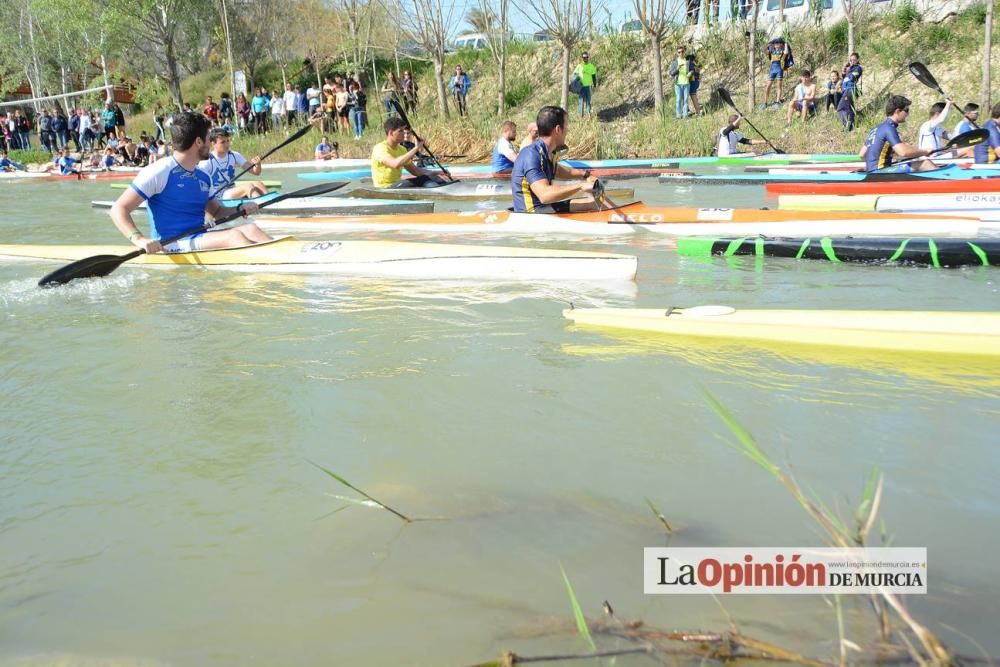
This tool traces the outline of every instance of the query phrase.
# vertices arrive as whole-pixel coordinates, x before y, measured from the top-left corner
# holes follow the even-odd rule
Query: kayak
[[[378,188],[364,181],[358,186],[343,195],[347,197],[396,199],[455,199],[459,200],[480,199],[512,199],[511,186],[509,182],[499,183],[475,183],[458,181],[434,187],[416,188]],[[635,190],[625,188],[605,188],[606,194],[610,197],[632,198]]]
[[[765,184],[768,195],[793,194],[822,194],[826,195],[845,194],[933,194],[958,193],[1000,192],[1000,177],[981,176],[982,172],[971,170],[961,170],[969,176],[959,180],[926,178],[906,180],[866,182],[790,182]]]
[[[472,232],[514,234],[536,234],[557,233],[603,235],[629,234],[638,227],[656,233],[678,236],[716,234],[754,235],[758,234],[781,235],[803,234],[904,235],[974,236],[978,232],[979,222],[970,218],[949,218],[937,216],[821,212],[804,214],[800,212],[771,210],[707,208],[656,208],[637,202],[609,210],[559,214],[517,213],[507,210],[450,212],[427,214],[387,216],[349,216],[301,218],[264,216],[256,218],[257,224],[264,228],[279,230],[348,231],[415,231],[461,233]]]
[[[282,185],[282,181],[274,180],[262,180],[263,185],[269,189],[276,188],[280,188]],[[109,186],[113,189],[120,189],[122,190],[130,188],[130,184],[115,183]],[[235,184],[242,184],[256,179],[250,179],[238,180]]]
[[[345,158],[338,158],[327,160],[311,160],[276,163],[263,163],[263,167],[269,169],[306,168],[313,168],[334,171],[345,169],[354,169],[369,166],[371,162],[370,158],[361,158],[357,159]],[[338,172],[337,176],[342,177]]]
[[[434,203],[430,201],[392,200],[368,200],[349,198],[318,196],[288,199],[268,205],[265,210],[279,215],[298,216],[333,215],[375,215],[398,214],[429,213],[434,211]],[[279,193],[274,192],[252,199],[222,199],[223,206],[235,207],[247,202],[266,203],[278,197]],[[93,208],[110,209],[115,202],[110,200],[91,201]],[[146,211],[146,202],[142,202],[138,210]]]
[[[767,341],[825,347],[849,347],[901,352],[987,356],[1000,356],[1000,312],[799,310],[746,310],[720,306],[701,306],[692,308],[648,309],[588,308],[563,310],[563,316],[581,325],[653,332],[665,335],[735,341]]]
[[[658,179],[661,184],[750,185],[784,183],[878,183],[916,182],[920,183],[939,180],[958,181],[976,180],[989,178],[990,172],[984,172],[964,169],[956,165],[946,165],[936,169],[920,172],[905,172],[883,171],[879,172],[849,171],[832,171],[777,173],[747,173],[727,175],[691,175],[680,172],[659,174]]]
[[[943,239],[923,238],[833,238],[827,237],[805,238],[686,238],[677,240],[678,254],[682,256],[705,256],[716,255],[727,256],[748,255],[803,259],[817,259],[839,262],[892,263],[950,268],[970,265],[979,266],[1000,266],[1000,238]]]
[[[1000,193],[959,193],[961,194],[875,195],[779,195],[779,209],[899,212],[911,212],[925,214],[970,216],[977,218],[984,222],[1000,222]]]
[[[35,179],[40,178],[47,178],[51,176],[51,174],[44,172],[34,172],[20,171],[0,172],[0,179],[5,180]]]
[[[826,162],[822,163],[806,162],[794,162],[778,167],[766,165],[759,166],[755,165],[746,167],[744,171],[750,173],[808,173],[818,171],[857,170],[864,170],[866,166],[865,161],[854,159],[842,162]],[[965,168],[976,168],[972,158],[934,158],[933,163],[940,165],[955,165]],[[982,167],[989,167],[992,165],[978,165]]]
[[[594,177],[618,180],[622,180],[649,177],[654,178],[664,174],[693,175],[693,173],[670,169],[670,163],[661,168],[623,167],[602,168],[598,167],[589,169]],[[464,180],[495,180],[510,184],[511,180],[511,173],[504,173],[484,172],[482,173],[470,173],[454,174]],[[675,168],[677,163],[672,163]]]
[[[539,280],[633,280],[638,263],[635,256],[608,253],[478,245],[459,245],[382,241],[306,241],[287,237],[247,247],[186,253],[143,255],[123,265],[163,267],[191,266],[200,268],[252,272],[306,273],[440,279]],[[135,247],[124,245],[112,246],[0,245],[0,258],[68,262],[103,254],[121,255],[133,251]]]

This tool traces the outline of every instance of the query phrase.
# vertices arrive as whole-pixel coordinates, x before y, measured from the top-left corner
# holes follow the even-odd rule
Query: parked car
[[[533,41],[540,42],[553,41],[554,39],[552,34],[545,30],[540,30],[533,33],[532,37]]]
[[[643,27],[641,21],[636,19],[623,23],[621,27],[621,33],[626,34],[641,34],[643,31]]]
[[[453,48],[457,50],[465,48],[478,49],[486,48],[488,44],[488,39],[483,33],[472,33],[459,36],[453,40]]]

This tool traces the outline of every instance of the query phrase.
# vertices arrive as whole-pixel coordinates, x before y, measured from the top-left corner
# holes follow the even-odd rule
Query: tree
[[[529,4],[519,5],[520,11],[529,22],[554,37],[562,47],[562,70],[561,105],[564,109],[568,108],[570,65],[573,47],[581,41],[584,34],[588,0],[538,0],[535,5]]]
[[[471,8],[466,15],[466,22],[471,28],[473,32],[478,33],[487,34],[491,25],[496,17],[492,4],[480,2],[478,6]]]
[[[284,37],[296,52],[305,55],[314,67],[317,86],[323,85],[320,72],[323,66],[329,62],[337,51],[339,43],[335,31],[327,29],[318,30],[315,26],[330,26],[335,20],[334,12],[321,0],[298,0],[293,9],[293,19],[285,28]]]
[[[130,19],[130,27],[128,34],[133,41],[132,45],[136,53],[146,53],[153,58],[158,76],[166,82],[174,103],[179,108],[183,108],[183,98],[180,85],[180,59],[182,55],[192,53],[203,28],[214,24],[214,12],[210,0],[111,0],[113,10]]]
[[[444,79],[444,65],[445,47],[455,26],[453,19],[453,3],[445,10],[442,0],[413,0],[413,12],[403,14],[417,44],[428,54],[434,65],[436,87],[440,112],[446,118],[450,117]]]
[[[748,79],[749,83],[748,106],[752,110],[756,105],[756,82],[757,26],[760,8],[760,0],[752,0],[752,5],[749,16],[749,29],[747,33],[748,41]]]
[[[257,70],[274,52],[284,39],[282,32],[274,29],[275,25],[282,25],[287,4],[287,0],[254,0],[254,2],[243,3],[238,11],[228,11],[233,60],[245,71],[249,90],[256,88],[255,75]]]
[[[654,67],[654,105],[657,110],[661,110],[664,96],[663,81],[662,53],[663,42],[669,31],[671,23],[681,6],[674,0],[633,0],[633,5],[637,18],[641,22],[643,29],[650,38]]]
[[[487,38],[487,45],[498,66],[499,87],[498,92],[498,116],[502,116],[506,108],[505,92],[506,88],[506,60],[509,35],[509,10],[510,0],[479,0],[479,6],[470,11],[467,21],[472,22],[471,16],[474,12],[483,19],[480,30]]]
[[[984,33],[984,52],[982,68],[981,101],[981,107],[985,110],[991,110],[991,67],[992,45],[992,35],[994,19],[995,5],[995,0],[986,0],[986,11]]]

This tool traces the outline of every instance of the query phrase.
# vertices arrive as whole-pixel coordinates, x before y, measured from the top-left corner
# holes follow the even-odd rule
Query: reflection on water
[[[788,494],[731,447],[729,432],[702,400],[706,388],[719,397],[778,461],[793,463],[797,477],[835,508],[851,506],[873,465],[887,472],[883,515],[898,544],[927,546],[934,559],[932,595],[912,602],[914,613],[936,631],[949,622],[996,654],[1000,564],[967,555],[995,551],[994,526],[1000,513],[997,368],[942,359],[779,347],[747,347],[584,331],[561,318],[564,307],[662,307],[718,303],[747,308],[985,309],[997,304],[996,272],[908,270],[809,263],[678,259],[670,239],[640,231],[623,242],[469,236],[467,242],[625,251],[640,257],[637,283],[476,283],[122,268],[107,278],[42,291],[34,285],[51,263],[0,264],[0,665],[472,664],[510,648],[525,655],[581,650],[573,632],[527,640],[522,627],[572,620],[558,564],[563,564],[588,617],[608,598],[622,616],[669,628],[724,630],[731,621],[712,599],[651,599],[641,594],[640,549],[666,541],[648,498],[677,530],[672,545],[816,544],[817,533]],[[57,189],[19,183],[21,198],[0,215],[0,243],[121,243],[107,216],[80,207],[108,193],[104,185],[59,183]],[[723,599],[727,614],[752,634],[813,654],[835,657],[836,615],[818,598]],[[765,203],[761,189],[671,187],[630,180],[654,204],[757,207]],[[324,465],[404,513],[450,519],[405,525],[384,511],[354,506],[335,513],[347,491],[309,463]],[[859,644],[873,638],[864,600],[845,600],[847,635]],[[616,665],[644,665],[644,658],[619,658]],[[967,641],[948,636],[965,653]]]

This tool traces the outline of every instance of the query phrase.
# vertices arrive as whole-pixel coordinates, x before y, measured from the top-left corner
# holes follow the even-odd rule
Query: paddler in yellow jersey
[[[409,188],[432,187],[443,185],[447,182],[413,164],[413,159],[424,146],[423,141],[417,141],[414,147],[408,150],[402,144],[407,125],[399,116],[389,116],[383,124],[387,139],[373,147],[371,158],[371,168],[373,184],[378,188]],[[402,171],[404,167],[412,174],[414,178],[402,179]]]

